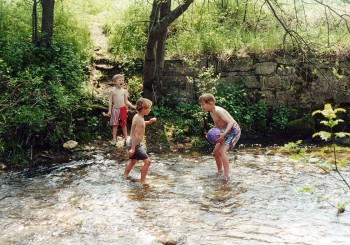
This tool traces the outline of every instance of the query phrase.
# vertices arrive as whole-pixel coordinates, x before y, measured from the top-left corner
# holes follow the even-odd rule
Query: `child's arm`
[[[128,153],[129,157],[131,157],[135,152],[137,143],[142,141],[144,129],[143,131],[143,123],[137,120],[135,121],[134,121],[132,127],[134,127],[134,132],[132,138],[131,148]]]
[[[224,121],[226,123],[226,127],[224,132],[218,135],[220,135],[220,136],[217,140],[217,142],[223,142],[226,135],[231,129],[233,127],[234,121],[232,117],[226,110],[222,109],[217,111],[218,115],[222,121]]]
[[[154,117],[155,118],[151,118],[149,121],[145,121],[145,124],[148,125],[153,123],[156,122],[157,119]]]
[[[136,110],[136,106],[132,105],[130,101],[129,103],[128,99],[125,104],[129,107],[135,110]]]
[[[107,115],[110,116],[111,116],[112,107],[113,97],[113,91],[110,91],[109,96],[109,107]]]
[[[135,136],[133,139],[132,137],[132,141],[131,148],[128,153],[129,157],[133,156],[135,152],[136,146],[138,141]]]
[[[124,102],[127,107],[128,105],[128,107],[133,109],[136,110],[136,106],[132,105],[132,104],[128,99],[128,92],[129,91],[125,90],[124,97]]]

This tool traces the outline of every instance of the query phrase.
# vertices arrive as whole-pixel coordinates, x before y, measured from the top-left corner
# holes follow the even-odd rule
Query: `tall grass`
[[[140,3],[141,1],[133,1],[128,8],[123,11],[120,9],[113,9],[109,15],[114,17],[105,19],[104,26],[104,30],[109,38],[109,48],[110,52],[114,54],[116,60],[120,60],[125,61],[142,58],[144,53],[144,49],[147,39],[147,31],[148,20],[150,12],[150,6],[144,3]]]
[[[242,2],[238,1],[209,1],[195,1],[187,11],[169,27],[167,45],[167,57],[194,56],[204,54],[213,54],[232,53],[244,50],[248,52],[273,52],[282,50],[288,52],[293,51],[296,47],[295,39],[291,39],[282,26],[277,20],[263,0]],[[275,6],[277,13],[285,23],[287,27],[298,32],[301,38],[316,51],[322,54],[332,52],[346,52],[349,48],[349,33],[343,20],[323,6],[315,3],[302,5],[300,0],[295,6],[293,1],[280,1],[279,7]],[[145,1],[130,2],[130,7],[124,11],[112,9],[109,15],[115,17],[109,19],[105,26],[108,31],[110,38],[111,51],[118,57],[129,57],[142,59],[147,36],[147,23],[151,6]],[[346,12],[349,4],[345,4],[342,0],[328,2],[328,4],[337,4],[339,13]]]

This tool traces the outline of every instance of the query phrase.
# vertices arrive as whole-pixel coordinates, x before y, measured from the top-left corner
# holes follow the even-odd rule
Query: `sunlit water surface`
[[[311,164],[293,160],[278,154],[271,154],[265,149],[240,149],[234,153],[230,153],[232,179],[228,184],[219,180],[215,175],[216,169],[213,157],[209,154],[175,152],[151,154],[152,162],[148,178],[148,186],[122,178],[122,173],[128,160],[116,162],[103,154],[96,155],[94,159],[83,161],[74,161],[63,164],[40,168],[30,172],[11,172],[0,175],[0,244],[143,244],[328,244],[350,244],[350,214],[346,211],[338,216],[336,204],[350,200],[348,190],[336,178],[336,174],[327,175]],[[131,173],[132,177],[139,178],[140,162]],[[349,172],[343,172],[344,178],[350,178]],[[313,193],[299,190],[311,188]]]

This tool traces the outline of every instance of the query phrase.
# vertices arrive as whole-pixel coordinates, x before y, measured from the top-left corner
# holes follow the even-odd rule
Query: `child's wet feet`
[[[223,174],[223,170],[219,171],[216,173],[216,176],[222,176]]]
[[[228,176],[227,176],[222,175],[218,177],[218,180],[223,181],[227,183],[232,179]]]

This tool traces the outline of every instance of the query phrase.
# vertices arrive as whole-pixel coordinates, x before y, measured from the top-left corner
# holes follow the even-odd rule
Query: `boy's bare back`
[[[214,106],[215,110],[211,111],[210,114],[213,120],[216,127],[219,128],[226,128],[228,124],[235,121],[231,115],[223,108],[218,106]]]

